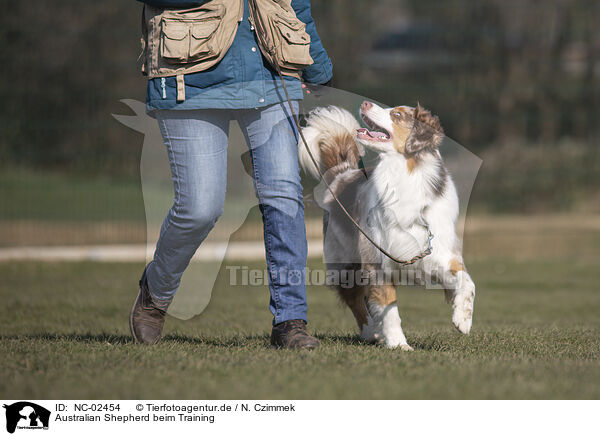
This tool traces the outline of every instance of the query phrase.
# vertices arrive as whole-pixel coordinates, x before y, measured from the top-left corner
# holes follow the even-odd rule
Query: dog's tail
[[[334,106],[316,108],[309,113],[307,124],[303,129],[303,133],[313,156],[317,162],[322,173],[341,164],[348,168],[358,168],[358,162],[363,148],[355,141],[356,130],[360,128],[359,123],[351,113],[344,109]],[[298,145],[300,164],[304,171],[309,173],[316,179],[320,178],[318,172],[306,149],[301,138]]]

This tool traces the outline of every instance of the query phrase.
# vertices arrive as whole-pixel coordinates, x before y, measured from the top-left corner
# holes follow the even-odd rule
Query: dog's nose
[[[361,110],[366,111],[372,108],[373,104],[372,103],[368,101],[364,101],[361,106]]]

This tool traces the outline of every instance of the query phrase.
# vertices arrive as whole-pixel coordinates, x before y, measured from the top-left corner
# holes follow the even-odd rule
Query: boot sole
[[[284,345],[279,345],[271,343],[270,346],[274,349],[280,349],[299,350],[307,350],[311,351],[320,347],[320,343],[314,346],[296,347],[288,347]]]

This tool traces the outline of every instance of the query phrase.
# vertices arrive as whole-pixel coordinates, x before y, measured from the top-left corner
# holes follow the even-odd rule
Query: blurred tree
[[[58,168],[135,175],[141,138],[119,125],[110,116],[111,111],[123,110],[117,100],[124,98],[144,99],[144,83],[136,63],[139,47],[140,3],[114,0],[99,2],[83,2],[74,0],[17,2],[2,0],[0,4],[7,13],[2,14],[0,57],[2,80],[0,84],[0,99],[4,102],[0,107],[1,130],[0,152],[3,162]]]
[[[591,143],[599,137],[600,73],[600,3],[592,0],[443,0],[312,0],[313,14],[320,34],[334,62],[335,86],[393,105],[421,102],[439,114],[449,135],[477,150],[499,142],[542,142],[551,146],[566,137]],[[145,86],[136,61],[139,51],[140,3],[133,1],[82,2],[77,0],[16,2],[0,0],[5,12],[0,19],[0,61],[2,77],[0,84],[0,160],[6,165],[22,165],[136,176],[141,137],[112,120],[110,113],[125,110],[117,101],[122,98],[144,99]]]
[[[534,0],[492,0],[477,2],[454,0],[439,2],[432,0],[407,0],[407,11],[412,20],[432,22],[434,28],[444,29],[445,47],[454,54],[463,54],[466,61],[449,74],[459,85],[456,96],[440,95],[432,96],[450,113],[450,122],[462,140],[475,143],[511,142],[517,140],[527,140],[554,143],[561,137],[575,137],[587,140],[598,135],[598,124],[594,121],[598,116],[599,87],[598,80],[600,72],[598,52],[600,43],[597,27],[600,4],[586,0],[549,0],[542,2]],[[448,103],[453,104],[453,110],[449,111]]]

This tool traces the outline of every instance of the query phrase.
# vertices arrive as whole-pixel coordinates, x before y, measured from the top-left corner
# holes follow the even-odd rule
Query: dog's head
[[[368,128],[362,128],[357,130],[357,140],[366,147],[381,152],[396,152],[408,156],[413,156],[426,151],[435,151],[442,141],[444,134],[438,117],[419,105],[417,107],[399,106],[394,108],[384,109],[375,104],[366,101],[361,105],[360,112],[361,118]]]

